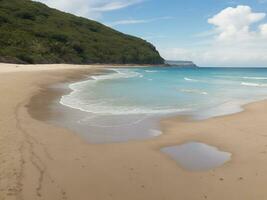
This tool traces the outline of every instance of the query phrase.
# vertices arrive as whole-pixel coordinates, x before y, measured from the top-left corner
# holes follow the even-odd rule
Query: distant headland
[[[167,60],[166,59],[165,64],[169,66],[185,67],[194,68],[198,68],[198,67],[194,62],[190,61],[177,61],[171,60]]]

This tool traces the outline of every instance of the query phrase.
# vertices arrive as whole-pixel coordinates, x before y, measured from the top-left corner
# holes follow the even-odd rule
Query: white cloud
[[[136,24],[149,23],[150,21],[151,20],[146,20],[142,19],[138,20],[134,19],[131,19],[127,20],[121,20],[113,22],[106,24],[112,27],[120,25],[123,25]]]
[[[93,19],[99,18],[103,12],[106,12],[121,9],[143,2],[143,0],[35,0],[44,3],[49,6],[66,12],[72,13],[76,15],[85,17]]]
[[[103,2],[103,4],[99,6],[93,7],[92,10],[94,11],[103,12],[115,10],[121,9],[138,3],[142,2],[142,0],[130,0],[126,1],[115,1]]]
[[[263,24],[259,26],[260,32],[260,33],[263,37],[267,37],[267,23],[265,24]]]
[[[213,18],[208,19],[208,23],[212,24],[216,26],[216,29],[219,33],[218,39],[224,40],[231,39],[246,39],[250,37],[252,33],[250,29],[250,26],[255,23],[260,21],[265,18],[266,14],[264,13],[253,13],[250,7],[248,6],[247,6],[240,5],[235,8],[231,7],[229,7],[223,10],[219,13],[212,17]]]
[[[267,66],[267,23],[260,23],[265,19],[266,15],[265,13],[261,13],[253,12],[249,6],[240,5],[236,7],[229,7],[221,11],[209,19],[208,18],[208,23],[214,25],[213,29],[207,32],[213,34],[199,34],[204,37],[202,41],[210,41],[203,45],[188,48],[173,48],[161,49],[162,55],[168,59],[179,59],[192,60],[203,66]]]
[[[154,22],[160,20],[165,20],[172,19],[172,17],[170,17],[166,16],[168,17],[163,17],[148,19],[137,19],[121,20],[109,23],[107,23],[107,25],[112,27],[120,25],[124,25],[137,24],[141,24]]]

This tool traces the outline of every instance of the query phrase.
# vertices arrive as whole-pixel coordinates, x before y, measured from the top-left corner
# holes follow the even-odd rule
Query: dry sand
[[[92,145],[83,140],[76,134],[64,129],[33,119],[28,112],[28,103],[31,97],[40,91],[44,85],[60,82],[70,78],[82,78],[84,74],[98,70],[101,66],[77,66],[63,65],[21,66],[0,64],[0,200],[36,200],[40,199],[47,200],[89,200],[190,200],[206,199],[219,200],[262,200],[267,199],[267,192],[266,188],[267,176],[267,102],[261,102],[248,105],[242,113],[200,121],[193,122],[179,118],[166,119],[162,121],[162,128],[164,134],[154,139],[144,141],[113,144]],[[189,141],[198,141],[219,147],[222,151],[227,151],[233,153],[232,160],[221,167],[207,172],[191,172],[184,170],[174,161],[159,151],[161,147],[183,143]]]

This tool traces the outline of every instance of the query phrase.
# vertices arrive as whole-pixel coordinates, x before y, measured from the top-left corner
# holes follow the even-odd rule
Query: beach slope
[[[102,66],[43,65],[33,66],[25,66],[0,64],[0,164],[0,200],[34,200],[41,199],[48,200],[55,199],[84,200],[88,199],[99,200],[146,200],[150,199],[159,200],[196,200],[200,199],[233,200],[239,199],[246,200],[267,198],[265,185],[267,178],[267,111],[267,102],[261,102],[248,105],[242,113],[194,122],[179,118],[166,119],[162,121],[162,129],[164,134],[151,140],[114,144],[87,144],[77,133],[73,133],[66,129],[42,122],[31,117],[28,111],[30,99],[49,85],[70,80],[84,78],[84,76],[102,69]],[[197,141],[218,147],[222,150],[232,153],[232,160],[219,168],[204,172],[191,172],[183,169],[167,156],[160,152],[160,148],[172,145],[181,144],[190,141]]]

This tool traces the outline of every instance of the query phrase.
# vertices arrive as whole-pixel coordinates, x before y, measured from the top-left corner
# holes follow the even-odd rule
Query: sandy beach
[[[31,106],[30,100],[47,86],[53,84],[83,78],[91,73],[99,73],[106,66],[40,65],[27,66],[7,64],[0,64],[0,164],[0,200],[35,200],[39,199],[48,200],[66,199],[71,200],[150,200],[198,200],[202,199],[223,200],[236,200],[267,199],[267,193],[265,185],[267,180],[267,101],[253,103],[245,106],[245,111],[236,114],[199,121],[192,121],[179,117],[163,120],[161,126],[164,134],[151,140],[111,144],[89,144],[78,135],[64,128],[55,126],[35,119],[29,113],[29,109],[35,109],[38,114],[38,107]],[[218,147],[221,150],[232,153],[232,160],[221,167],[205,172],[192,172],[184,170],[174,161],[159,151],[163,147],[182,144],[189,141],[197,141]],[[47,99],[43,98],[44,104],[50,100],[52,95],[47,95]]]

